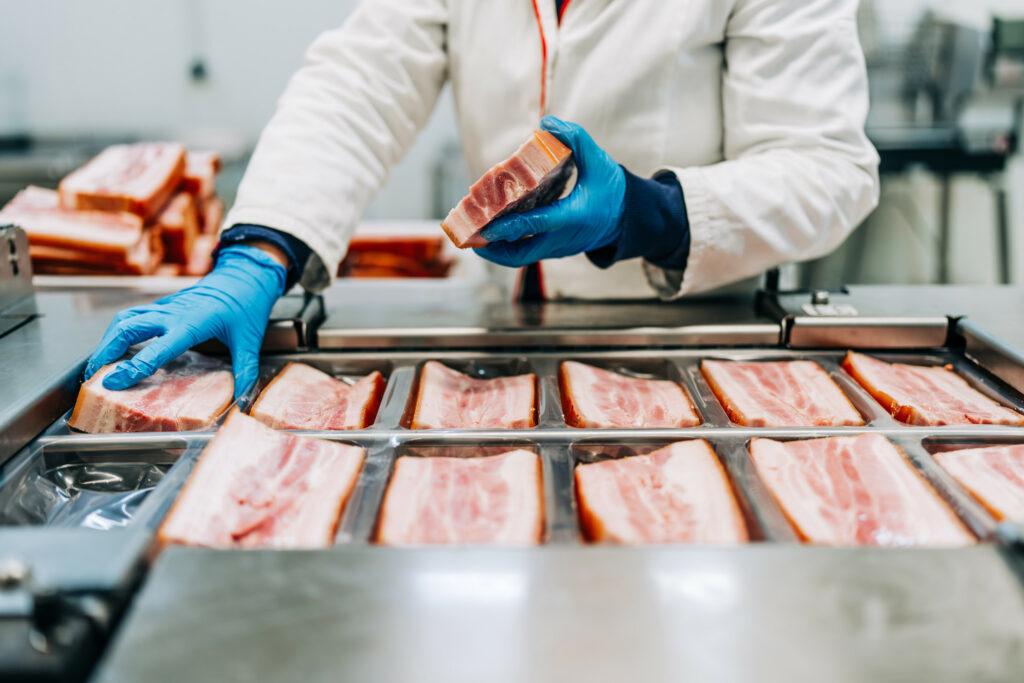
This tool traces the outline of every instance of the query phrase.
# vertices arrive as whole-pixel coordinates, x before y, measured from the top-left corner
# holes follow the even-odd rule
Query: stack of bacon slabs
[[[205,274],[212,266],[211,256],[223,208],[214,191],[214,179],[221,162],[216,154],[187,152],[182,145],[174,143],[142,143],[112,146],[62,180],[58,192],[36,187],[26,188],[0,211],[0,221],[21,226],[27,233],[35,272],[46,274]]]
[[[542,541],[544,532],[544,511],[541,461],[539,455],[528,450],[516,449],[499,454],[473,457],[403,456],[398,458],[383,503],[378,523],[377,542],[384,545],[401,546],[435,544],[535,545]]]
[[[230,405],[233,395],[233,377],[229,368],[222,362],[190,351],[169,362],[155,373],[129,389],[114,391],[104,388],[102,381],[118,365],[114,363],[102,367],[80,387],[78,398],[68,424],[72,429],[92,433],[106,433],[160,431],[193,431],[209,427]]]
[[[896,419],[907,424],[928,426],[981,424],[1024,426],[1024,415],[1005,407],[973,388],[949,367],[889,363],[860,353],[848,352],[842,367]]]
[[[1024,522],[1024,444],[1002,445],[938,452],[933,455],[934,459],[967,490],[998,520]]]
[[[560,365],[559,380],[566,423],[576,428],[681,428],[698,426],[701,420],[682,386],[672,381],[636,378],[574,361],[565,361]]]
[[[251,415],[271,428],[298,430],[349,430],[366,428],[374,421],[385,387],[385,380],[380,372],[375,371],[352,384],[346,383],[303,363],[289,362],[262,391],[250,411]]]
[[[701,363],[702,373],[715,395],[734,423],[749,427],[852,426],[864,425],[862,417],[843,392],[818,364],[809,360],[747,362],[706,360]]]
[[[863,435],[783,442],[758,438],[750,443],[750,454],[758,474],[802,539],[810,543],[843,546],[917,546],[956,547],[974,543],[974,538],[944,501],[894,444],[880,434]]]
[[[625,544],[686,543],[727,544],[741,543],[748,540],[747,529],[726,473],[710,445],[704,439],[671,444],[646,455],[637,455],[578,465],[575,470],[576,491],[584,535],[589,541]]]
[[[424,364],[420,373],[415,401],[408,427],[415,429],[517,429],[530,428],[536,426],[536,376],[532,374],[486,379],[473,378],[456,371],[437,361],[429,361]]]
[[[297,436],[273,430],[236,410],[229,417],[202,454],[188,481],[158,532],[159,545],[179,544],[219,548],[272,549],[313,549],[331,547],[340,520],[362,468],[365,452],[358,446]]]

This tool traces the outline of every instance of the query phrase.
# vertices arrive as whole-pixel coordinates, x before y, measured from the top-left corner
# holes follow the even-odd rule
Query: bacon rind
[[[866,355],[848,351],[842,363],[843,369],[854,379],[888,412],[897,420],[906,424],[926,426],[938,426],[954,424],[991,424],[1024,426],[1024,416],[1002,405],[973,388],[959,375],[949,368],[937,366],[921,366],[898,363],[889,363]],[[902,400],[892,394],[893,390],[910,391],[899,385],[899,381],[890,376],[896,372],[906,372],[917,378],[933,377],[954,386],[959,396],[941,387],[931,386],[928,395],[915,402],[911,400]],[[875,372],[890,373],[889,377],[872,377]],[[887,381],[891,386],[885,387]]]
[[[833,437],[787,442],[758,438],[752,440],[748,450],[758,475],[802,541],[817,544],[851,546],[861,545],[954,547],[972,544],[976,541],[950,507],[942,500],[924,477],[907,459],[902,450],[883,436],[871,433],[847,437]],[[863,482],[860,476],[878,467],[883,472],[875,482]],[[864,509],[865,502],[874,504],[868,509]],[[877,492],[878,498],[872,498],[872,491]],[[799,487],[811,489],[801,493]]]
[[[545,515],[541,461],[536,452],[513,450],[502,454],[476,457],[406,456],[398,458],[381,507],[375,539],[381,545],[403,546],[441,543],[467,544],[536,545],[543,540]],[[505,532],[510,527],[506,521],[510,515],[529,515],[525,520],[518,520],[513,533],[496,533],[487,538],[469,538],[475,531],[471,526],[479,521],[479,515],[453,515],[452,506],[466,501],[452,501],[451,496],[471,496],[476,487],[488,483],[483,479],[495,470],[511,466],[516,467],[510,479],[501,479],[508,485],[509,499],[505,508],[497,511],[506,515],[498,532]],[[444,531],[429,527],[428,510],[440,516],[446,524]],[[455,486],[448,485],[445,477],[460,473],[468,479]],[[528,500],[524,507],[515,506],[512,498]],[[437,476],[437,469],[445,470],[445,476]],[[496,510],[485,510],[482,514]]]
[[[649,454],[578,465],[574,473],[581,528],[586,539],[592,542],[629,544],[702,542],[707,543],[741,543],[749,539],[744,519],[724,468],[708,442],[696,440],[671,444]],[[662,524],[643,529],[623,527],[616,519],[630,514],[627,499],[643,501],[645,493],[655,489],[676,495],[668,504],[691,508],[695,529],[679,529],[681,512],[665,509],[650,508],[649,512]],[[687,472],[700,487],[700,491],[672,489],[665,472],[675,464],[691,466]],[[620,491],[617,497],[609,499],[601,489],[610,479],[617,479],[619,488],[630,487],[628,496]],[[716,529],[715,524],[723,521],[720,514],[725,509],[728,522]]]
[[[717,399],[735,424],[751,427],[830,426],[859,426],[864,424],[862,417],[849,399],[821,367],[812,361],[759,361],[753,362],[704,360],[701,364],[701,372]],[[820,408],[811,393],[824,397],[823,403],[833,410],[825,416],[817,416],[799,408],[788,396],[776,395],[762,377],[757,377],[758,396],[745,395],[738,391],[730,392],[727,383],[738,381],[748,372],[756,373],[759,368],[791,375],[792,386],[805,393],[806,402]],[[771,404],[784,405],[789,415],[769,416]],[[799,377],[795,374],[798,367],[810,374]],[[751,408],[758,402],[756,409],[763,409],[765,415],[759,415]],[[752,405],[741,405],[749,400]]]
[[[530,374],[490,379],[477,379],[462,374],[436,361],[428,361],[421,369],[413,412],[408,425],[412,429],[475,428],[520,429],[536,426],[536,375]],[[510,416],[499,416],[498,420],[483,422],[469,422],[450,412],[441,419],[423,416],[432,409],[428,404],[432,397],[430,393],[436,389],[444,398],[445,384],[455,384],[451,393],[462,395],[484,394],[484,399],[498,395],[502,391],[528,389],[519,412]],[[438,389],[435,384],[443,385]]]
[[[182,145],[174,143],[139,143],[132,145],[116,145],[109,147],[80,168],[64,177],[58,188],[62,206],[71,209],[93,209],[103,211],[124,211],[139,215],[148,220],[154,218],[178,187],[183,179],[186,165],[186,150]],[[148,186],[132,189],[131,184],[147,173],[152,175]]]
[[[310,549],[330,547],[365,460],[365,450],[357,446],[302,437],[271,430],[235,408],[204,450],[191,475],[162,523],[157,535],[158,549],[173,544],[194,545],[217,548]],[[261,462],[260,457],[296,450],[313,455],[310,467],[326,468],[331,476],[307,476],[308,483],[297,492],[279,486],[280,482],[251,479],[251,496],[243,501],[229,495],[235,490],[225,486],[225,481],[233,480],[244,486],[246,473],[252,479],[262,470],[280,476],[284,470],[274,470],[274,463]],[[286,516],[297,509],[304,524],[289,526]],[[269,529],[263,536],[252,533],[267,525],[268,519],[260,513],[270,514]],[[275,497],[297,494],[283,506]],[[284,461],[284,466],[297,465],[293,455]],[[245,448],[246,440],[255,440],[257,448]],[[255,519],[247,525],[242,522],[247,513]],[[234,473],[232,477],[221,477],[224,468]],[[253,497],[264,504],[255,506]]]
[[[289,362],[282,369],[261,392],[249,411],[250,415],[273,429],[318,430],[340,430],[363,429],[373,422],[378,411],[386,383],[381,372],[375,371],[362,378],[354,385],[348,385],[331,376],[303,363]],[[321,381],[330,386],[328,391],[343,395],[346,400],[365,392],[366,395],[360,406],[357,422],[353,423],[338,424],[335,420],[336,415],[326,415],[329,419],[321,423],[309,420],[297,421],[293,416],[286,413],[282,414],[275,406],[267,407],[271,401],[287,402],[290,394],[287,388],[281,389],[290,379],[293,374],[300,370],[308,375],[311,371],[323,377]],[[336,401],[337,397],[325,392],[321,398],[325,408],[329,408],[332,400]],[[282,396],[275,396],[275,391],[282,391]],[[301,387],[308,390],[308,384]]]
[[[526,211],[557,199],[571,180],[575,167],[570,150],[547,131],[537,130],[512,156],[491,168],[470,188],[470,192],[448,215],[441,226],[454,244],[460,248],[477,248],[488,244],[478,233],[490,222],[505,214]]]
[[[216,420],[233,401],[233,376],[223,363],[193,352],[182,355],[133,387],[122,391],[111,391],[102,386],[102,379],[113,370],[117,363],[104,366],[82,385],[68,424],[70,428],[91,433],[99,433],[192,431],[206,428]],[[201,414],[181,414],[182,403],[146,405],[147,400],[154,401],[167,398],[160,391],[172,393],[171,399],[176,398],[174,382],[181,382],[181,396],[187,400],[194,387],[189,387],[199,379],[205,379],[209,385],[193,396],[204,401]]]
[[[634,378],[573,361],[565,361],[560,366],[558,380],[566,424],[579,428],[685,428],[699,425],[701,420],[683,387],[672,381]],[[610,391],[628,392],[638,398],[644,394],[663,397],[673,411],[660,418],[650,413],[653,409],[665,407],[661,402],[654,406],[648,405],[636,421],[629,422],[605,416],[586,415],[586,409],[581,406],[581,393],[585,394],[586,374],[594,374],[608,384]],[[579,382],[583,387],[574,387]]]

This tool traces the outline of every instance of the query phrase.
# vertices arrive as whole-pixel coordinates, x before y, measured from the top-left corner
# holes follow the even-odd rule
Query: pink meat
[[[160,529],[158,539],[162,546],[171,543],[220,548],[299,549],[325,548],[332,545],[337,526],[362,467],[364,450],[356,446],[301,437],[275,431],[236,410],[230,416],[204,451],[192,474]]]
[[[64,178],[58,186],[62,205],[70,209],[92,209],[108,211],[124,211],[137,214],[148,220],[154,218],[183,180],[186,162],[184,146],[173,143],[139,143],[130,145],[115,145],[107,148],[89,162]]]
[[[348,430],[365,428],[372,422],[376,414],[385,384],[382,374],[376,371],[350,385],[305,364],[292,362],[287,364],[261,393],[250,411],[251,415],[270,427],[277,429],[314,430]]]
[[[758,473],[802,538],[811,543],[846,546],[962,546],[975,541],[950,509],[906,459],[899,448],[877,433],[850,437],[835,437],[782,443],[767,439],[753,439],[749,450]]]
[[[582,526],[588,541],[626,544],[671,543],[739,543],[748,540],[746,527],[723,468],[709,444],[704,439],[675,443],[648,454],[579,465],[574,472]]]
[[[399,457],[385,496],[378,528],[377,542],[388,545],[467,544],[532,545],[540,542],[543,532],[544,515],[540,459],[538,454],[523,450],[515,450],[499,455],[483,457]]]
[[[199,234],[199,222],[197,200],[193,195],[183,191],[175,194],[158,215],[154,222],[155,228],[159,231],[164,245],[166,261],[182,265],[187,263]]]
[[[700,424],[700,418],[680,385],[672,381],[634,378],[573,361],[565,361],[560,367],[560,382],[566,422],[571,426],[583,428],[650,428],[693,427]]]
[[[1007,520],[1024,523],[1024,444],[1007,446],[997,446],[936,453],[933,458],[946,470],[999,520]]]
[[[863,424],[863,419],[842,391],[819,365],[811,361],[759,362],[742,362],[705,360],[701,364],[701,370],[709,385],[733,422],[751,427],[830,426],[857,426]]]
[[[908,424],[921,425],[992,424],[1024,426],[1024,416],[1004,407],[973,388],[961,377],[948,368],[936,366],[923,366],[885,362],[863,354],[848,352],[842,367],[888,411],[898,420]]]
[[[453,209],[442,223],[442,227],[458,248],[481,247],[488,243],[479,235],[480,230],[493,220],[507,213],[523,212],[555,200],[563,193],[575,170],[570,150],[547,131],[537,130],[511,157],[488,170],[470,189],[470,193]]]
[[[200,199],[208,199],[214,195],[216,177],[221,167],[221,158],[216,152],[189,151],[186,155],[186,165],[182,185],[183,190]]]
[[[0,224],[9,223],[19,225],[27,232],[30,244],[73,249],[84,249],[122,257],[138,247],[143,238],[143,220],[136,215],[124,212],[76,211],[61,208],[57,191],[31,186],[18,193],[0,212]]]
[[[410,427],[415,429],[473,428],[514,429],[529,428],[535,425],[536,377],[532,374],[490,379],[475,379],[462,374],[436,361],[429,361],[423,365],[419,380],[419,387]]]
[[[116,363],[104,366],[82,385],[69,424],[70,428],[91,433],[142,432],[147,431],[186,431],[202,429],[210,425],[231,403],[233,395],[233,375],[224,363],[193,352],[187,352],[132,388],[120,391],[111,391],[102,386],[102,379],[116,367]]]

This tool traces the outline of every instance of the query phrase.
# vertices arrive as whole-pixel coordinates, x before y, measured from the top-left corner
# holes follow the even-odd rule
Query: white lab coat
[[[463,149],[473,178],[514,151],[546,112],[581,124],[616,161],[643,177],[667,168],[677,175],[684,193],[691,230],[691,250],[685,272],[665,271],[635,258],[601,271],[581,255],[542,263],[546,296],[592,298],[672,297],[707,290],[756,275],[775,265],[821,256],[836,248],[878,202],[877,154],[862,131],[868,104],[866,70],[855,27],[856,0],[569,0],[559,24],[553,0],[364,0],[342,27],[320,35],[289,84],[260,139],[225,226],[247,223],[266,225],[298,236],[314,250],[301,282],[313,291],[325,287],[344,256],[354,225],[427,121],[446,80],[451,82]]]

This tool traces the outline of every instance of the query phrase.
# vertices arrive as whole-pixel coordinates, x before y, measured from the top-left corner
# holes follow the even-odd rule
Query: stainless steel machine
[[[972,385],[1000,401],[1024,411],[1024,357],[973,322],[970,314],[997,301],[1024,299],[1014,290],[856,288],[834,292],[778,293],[674,303],[574,303],[486,305],[467,300],[408,306],[347,299],[342,284],[321,302],[302,301],[290,323],[304,331],[263,356],[262,383],[287,360],[301,360],[344,378],[379,369],[389,381],[376,422],[367,430],[312,435],[362,445],[369,456],[330,551],[250,552],[171,548],[152,558],[152,536],[213,432],[96,436],[70,433],[65,422],[74,392],[59,394],[59,409],[0,469],[0,680],[33,673],[42,681],[93,675],[94,680],[673,681],[1019,680],[1024,669],[1024,600],[1019,563],[1022,535],[1014,525],[999,524],[931,460],[934,451],[965,443],[1024,442],[1024,429],[985,426],[920,428],[895,423],[837,365],[846,348],[869,349],[883,357],[951,363]],[[927,550],[850,549],[803,546],[751,468],[745,444],[756,436],[790,439],[874,431],[892,438],[980,540],[973,548]],[[396,456],[451,448],[470,451],[513,446],[534,449],[542,457],[546,514],[545,544],[531,549],[470,548],[390,549],[372,544],[377,512]],[[755,542],[743,547],[590,547],[582,541],[577,521],[573,467],[611,452],[633,453],[684,438],[708,438],[727,467]],[[700,358],[814,358],[837,380],[869,422],[864,428],[748,429],[731,424],[696,369]],[[682,382],[704,418],[693,429],[617,430],[571,429],[563,421],[555,373],[562,359],[578,359],[621,371]],[[411,431],[405,417],[419,365],[430,358],[481,377],[535,371],[540,383],[539,426],[529,430]],[[88,293],[36,293],[40,321],[76,295],[104,322],[129,294],[99,290]],[[24,362],[40,348],[10,341],[0,336],[0,359]],[[96,338],[85,336],[61,377],[75,377]]]

